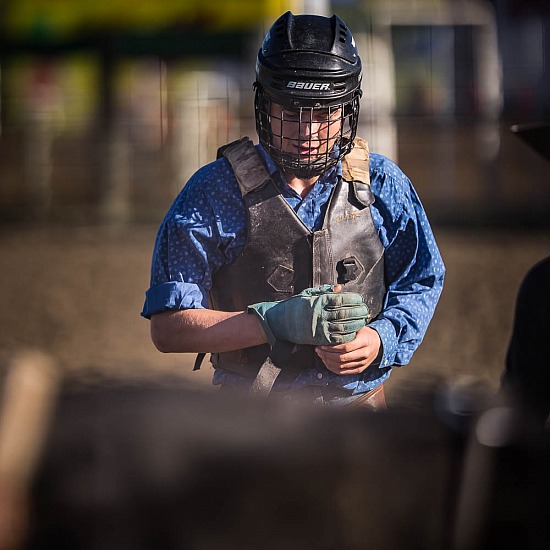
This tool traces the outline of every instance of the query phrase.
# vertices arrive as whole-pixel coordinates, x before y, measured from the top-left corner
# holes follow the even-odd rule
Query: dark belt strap
[[[277,341],[273,347],[270,356],[268,356],[262,365],[252,385],[250,392],[252,396],[264,397],[268,396],[276,380],[285,364],[290,358],[293,351],[297,348],[294,344],[284,341]]]
[[[269,356],[261,367],[251,387],[250,394],[254,396],[265,397],[269,394],[276,380],[282,369],[276,366]]]
[[[198,353],[194,363],[193,371],[199,370],[206,354],[203,352],[199,353]]]

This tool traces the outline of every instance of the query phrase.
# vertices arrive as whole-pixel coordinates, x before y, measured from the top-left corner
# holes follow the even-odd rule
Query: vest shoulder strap
[[[263,186],[270,180],[270,176],[262,161],[260,156],[251,140],[247,136],[219,148],[217,158],[224,157],[229,161],[240,188],[243,197],[252,191]]]
[[[354,146],[350,152],[346,155],[342,161],[342,176],[344,180],[351,183],[356,199],[365,206],[370,206],[375,200],[370,187],[370,156],[367,141],[357,136],[354,141]]]
[[[342,161],[342,175],[345,180],[363,183],[369,185],[370,183],[370,157],[368,143],[363,139],[357,136],[354,141],[354,146]]]

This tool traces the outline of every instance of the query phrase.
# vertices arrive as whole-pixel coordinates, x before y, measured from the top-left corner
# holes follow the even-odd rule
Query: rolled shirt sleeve
[[[169,309],[194,309],[207,307],[207,294],[201,286],[194,283],[176,282],[165,282],[150,288],[146,292],[146,298],[141,315],[149,320],[153,314]]]

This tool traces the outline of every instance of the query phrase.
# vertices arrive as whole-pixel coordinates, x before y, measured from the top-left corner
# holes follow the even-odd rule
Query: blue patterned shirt
[[[383,156],[372,153],[370,159],[371,189],[376,199],[371,208],[374,224],[385,250],[385,274],[387,289],[383,310],[369,326],[379,333],[383,347],[382,360],[358,375],[336,375],[327,370],[322,375],[314,368],[300,375],[293,384],[298,386],[334,384],[355,394],[371,390],[389,377],[392,366],[407,365],[424,336],[442,291],[445,268],[424,210],[410,181],[395,163]],[[222,158],[199,169],[190,179],[173,203],[159,228],[153,254],[150,285],[141,316],[149,318],[155,313],[170,309],[207,308],[213,274],[221,267],[232,262],[243,249],[246,235],[246,212],[238,184],[227,160]],[[312,230],[321,229],[330,193],[341,177],[341,165],[336,166],[320,177],[304,199],[289,186],[263,148],[257,144],[258,150],[281,193],[307,227]],[[238,383],[239,376],[216,369],[213,383]]]

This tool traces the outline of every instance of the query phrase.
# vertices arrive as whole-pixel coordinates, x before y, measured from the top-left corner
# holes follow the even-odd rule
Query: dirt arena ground
[[[0,352],[8,356],[15,351],[31,348],[46,351],[54,357],[62,369],[91,380],[106,375],[133,380],[168,374],[180,377],[183,383],[210,389],[211,369],[206,363],[200,372],[192,372],[193,355],[163,355],[155,350],[149,339],[149,322],[139,316],[149,278],[149,267],[156,225],[125,227],[55,227],[23,229],[19,227],[5,227],[0,230],[0,249],[3,267],[0,271],[1,306],[0,311]],[[460,230],[436,227],[435,231],[448,271],[444,293],[424,342],[408,366],[395,370],[387,386],[388,402],[399,400],[417,380],[453,380],[463,375],[475,375],[496,389],[503,364],[512,323],[515,298],[521,279],[530,266],[550,253],[550,232],[517,233],[482,230]]]

